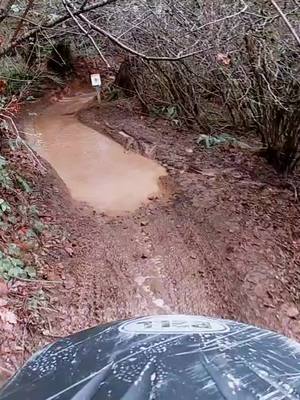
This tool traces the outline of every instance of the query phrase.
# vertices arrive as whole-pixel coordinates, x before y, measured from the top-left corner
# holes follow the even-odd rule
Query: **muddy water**
[[[166,174],[165,169],[153,161],[135,153],[126,151],[123,147],[106,136],[80,123],[76,117],[76,113],[92,98],[92,94],[82,94],[75,97],[65,98],[58,102],[49,106],[37,115],[33,123],[34,128],[28,135],[28,141],[42,157],[51,163],[68,187],[74,199],[86,202],[98,210],[105,212],[112,215],[134,210],[147,201],[148,197],[159,192],[158,181],[159,177]]]

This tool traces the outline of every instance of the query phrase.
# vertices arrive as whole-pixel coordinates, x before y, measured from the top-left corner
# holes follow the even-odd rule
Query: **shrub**
[[[169,39],[170,47],[164,47],[160,38],[166,35],[166,28],[171,37],[171,28],[177,33],[178,45],[190,49],[190,36],[186,33],[187,27],[179,23],[173,28],[168,16],[172,10],[178,21],[190,22],[198,36],[195,43],[199,46],[199,55],[173,62],[159,62],[143,60],[134,60],[131,74],[134,78],[134,87],[144,105],[149,108],[175,106],[181,120],[209,135],[224,133],[256,133],[262,140],[262,153],[277,170],[285,174],[294,171],[299,161],[300,123],[300,101],[299,52],[296,42],[277,13],[268,2],[249,1],[247,12],[238,14],[233,1],[229,0],[223,3],[202,1],[198,10],[192,4],[174,9],[165,4],[167,10],[161,17],[164,22],[160,32],[156,25],[156,39],[152,38],[153,46],[160,48],[163,54],[174,55],[173,42]],[[285,12],[293,22],[297,21],[297,13],[292,4],[286,4]],[[224,11],[228,15],[236,15],[233,19],[224,18]],[[209,25],[212,20],[220,20],[220,23]],[[136,44],[141,41],[138,36]]]

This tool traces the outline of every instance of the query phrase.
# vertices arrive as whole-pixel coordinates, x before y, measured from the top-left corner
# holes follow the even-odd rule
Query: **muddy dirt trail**
[[[15,370],[31,352],[60,337],[107,321],[151,314],[182,313],[225,317],[276,330],[296,339],[300,339],[299,302],[300,225],[298,221],[299,207],[290,188],[278,182],[278,177],[256,156],[238,148],[230,147],[205,151],[196,144],[194,135],[170,127],[170,122],[143,116],[134,100],[120,100],[101,104],[100,108],[90,100],[90,95],[82,92],[43,107],[37,106],[30,111],[26,128],[28,140],[56,171],[49,167],[37,186],[38,197],[43,199],[38,206],[47,224],[58,234],[55,242],[43,247],[48,267],[42,272],[49,284],[42,286],[48,300],[47,305],[39,309],[38,322],[33,327],[27,321],[20,340],[12,338],[3,363],[7,370]],[[29,343],[24,351],[24,342]]]
[[[62,293],[54,307],[62,322],[49,321],[53,330],[52,334],[60,336],[65,330],[71,332],[102,322],[123,318],[149,314],[181,312],[212,315],[216,313],[213,300],[203,282],[192,278],[198,274],[201,263],[191,251],[181,230],[189,231],[189,227],[170,206],[173,202],[171,182],[165,169],[156,162],[123,147],[106,135],[84,125],[78,120],[77,112],[88,104],[93,97],[89,94],[78,94],[74,97],[64,98],[40,111],[34,120],[28,140],[32,147],[53,166],[69,190],[71,197],[66,212],[68,229],[72,232],[75,249],[67,269],[63,271],[65,284]]]

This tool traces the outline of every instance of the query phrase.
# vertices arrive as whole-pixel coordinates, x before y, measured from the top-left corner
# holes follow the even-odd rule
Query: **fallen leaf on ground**
[[[0,316],[1,320],[5,323],[16,324],[17,322],[17,317],[12,311],[5,309],[1,309],[0,312]]]
[[[299,312],[296,306],[292,305],[288,307],[286,311],[287,316],[291,318],[296,318],[299,314]]]
[[[9,290],[5,281],[1,279],[0,280],[0,296],[6,296],[9,292]]]
[[[8,303],[8,301],[6,299],[0,298],[0,307],[3,307],[7,305]]]
[[[18,233],[22,235],[26,235],[28,232],[29,228],[25,227],[21,227],[18,231]]]
[[[186,148],[185,151],[186,153],[191,154],[194,152],[192,148]]]
[[[73,248],[71,247],[65,247],[65,250],[69,256],[72,256],[74,252]]]
[[[48,271],[46,275],[47,279],[47,280],[52,281],[54,281],[58,279],[57,276],[54,271],[49,271],[49,273]]]
[[[223,64],[225,65],[229,65],[231,62],[230,56],[227,54],[222,53],[218,53],[216,58],[218,62]]]

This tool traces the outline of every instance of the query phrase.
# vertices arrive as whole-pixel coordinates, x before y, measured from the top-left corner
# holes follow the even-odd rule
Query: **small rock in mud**
[[[144,220],[140,222],[140,225],[142,226],[146,226],[150,223],[149,222],[148,220]]]
[[[286,313],[289,318],[295,318],[299,315],[299,311],[296,306],[292,305],[291,305],[286,309]]]
[[[193,153],[193,149],[191,148],[186,148],[185,151],[186,153],[191,154]]]
[[[65,247],[65,250],[70,257],[72,257],[73,256],[74,250],[72,247]]]
[[[8,303],[8,301],[6,299],[0,298],[0,307],[3,307],[7,305]]]
[[[71,289],[75,287],[75,281],[71,280],[68,280],[64,282],[64,287],[67,289]]]
[[[158,195],[153,194],[155,195],[150,195],[148,196],[148,200],[152,200],[150,201],[154,200],[157,200],[158,199]]]
[[[16,314],[11,311],[6,309],[2,309],[4,310],[0,311],[0,317],[3,322],[3,323],[7,323],[15,325],[17,323],[17,319]]]

